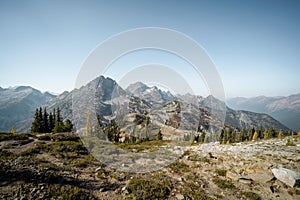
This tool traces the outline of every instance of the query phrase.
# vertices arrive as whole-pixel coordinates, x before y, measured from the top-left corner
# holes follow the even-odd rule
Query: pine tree
[[[37,133],[38,131],[38,110],[37,108],[34,116],[34,119],[32,123],[31,129],[31,133]]]
[[[64,125],[62,120],[60,110],[58,106],[56,113],[55,122],[54,129],[54,133],[56,133],[63,132],[64,130]]]
[[[235,128],[232,132],[232,138],[231,139],[232,143],[235,143],[236,141],[236,136],[237,134]]]
[[[163,140],[163,136],[161,132],[161,131],[160,129],[157,135],[157,140]]]
[[[266,130],[264,132],[264,139],[269,139],[269,132],[270,131]]]
[[[222,129],[220,134],[219,141],[221,145],[223,143],[225,132],[224,134],[224,129]]]
[[[43,119],[43,132],[45,133],[49,133],[50,131],[49,127],[48,114],[45,106],[44,110]]]
[[[258,138],[262,139],[263,137],[263,128],[261,123],[260,126],[258,133]]]
[[[276,136],[276,131],[271,125],[269,128],[268,135],[269,133],[269,138],[275,138]]]
[[[248,131],[248,140],[251,141],[253,137],[253,135],[255,131],[253,127],[251,126]]]
[[[145,124],[146,122],[146,138],[144,139],[149,140],[148,133],[148,127],[150,123],[150,118],[147,114],[146,118],[145,122],[146,120]]]
[[[50,112],[49,117],[49,131],[52,132],[53,132],[54,127],[55,123],[53,114],[51,113],[53,112]]]
[[[72,132],[73,126],[72,122],[68,119],[67,119],[64,126],[64,132]]]
[[[239,141],[242,142],[246,140],[246,133],[244,128],[243,127],[239,135]]]
[[[201,133],[200,137],[199,138],[199,142],[204,143],[206,135],[206,132],[203,130]]]

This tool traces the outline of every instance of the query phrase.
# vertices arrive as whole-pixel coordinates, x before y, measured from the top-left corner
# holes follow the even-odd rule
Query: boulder
[[[293,171],[285,168],[281,168],[277,169],[276,168],[272,169],[272,172],[276,178],[287,185],[291,187],[295,187],[293,186],[300,184],[300,175]]]
[[[274,178],[273,174],[267,171],[262,171],[264,172],[253,173],[248,175],[247,177],[251,179],[256,182],[261,183],[266,183]]]

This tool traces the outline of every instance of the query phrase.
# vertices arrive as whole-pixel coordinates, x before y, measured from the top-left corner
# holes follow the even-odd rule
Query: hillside
[[[8,134],[0,134],[0,199],[7,199],[128,199],[168,199],[172,200],[195,199],[264,199],[295,200],[300,198],[300,185],[294,185],[292,179],[285,180],[274,176],[276,169],[283,168],[292,170],[296,173],[300,173],[300,137],[296,146],[286,146],[287,138],[281,140],[275,139],[224,145],[214,143],[193,145],[186,149],[185,153],[176,161],[156,171],[149,173],[137,173],[123,172],[106,166],[94,158],[86,149],[77,135],[73,134],[61,133],[63,134],[39,134],[35,135],[27,134],[12,135]],[[150,141],[136,145],[120,146],[127,151],[150,153],[168,144],[167,141],[154,143]]]
[[[37,107],[44,106],[51,100],[55,98],[55,96],[47,92],[43,93],[35,89],[28,86],[20,86],[15,88],[4,88],[6,89],[1,88],[0,93],[0,131],[5,132],[10,131],[14,127],[21,131],[29,131],[28,126],[32,121],[32,117]]]
[[[300,130],[300,94],[291,95],[286,97],[268,97],[262,96],[251,98],[244,98],[240,97],[228,99],[227,102],[230,107],[234,109],[253,111],[251,112],[265,113],[270,115],[295,131]]]
[[[125,90],[118,85],[113,79],[100,76],[83,87],[54,96],[47,93],[42,93],[30,87],[19,87],[15,89],[2,89],[0,99],[0,131],[8,131],[13,127],[17,128],[17,132],[29,132],[33,115],[37,107],[44,106],[49,110],[59,107],[64,118],[74,119],[79,130],[85,122],[86,115],[88,110],[99,114],[103,123],[107,123],[117,116],[118,123],[123,124],[124,131],[133,128],[127,125],[136,117],[140,117],[144,118],[147,114],[155,120],[151,121],[155,124],[155,131],[160,127],[167,125],[174,127],[175,122],[178,129],[184,131],[196,130],[198,126],[204,126],[209,125],[206,130],[213,133],[218,133],[223,127],[224,119],[226,124],[232,127],[249,129],[251,126],[257,129],[261,125],[266,129],[270,126],[274,126],[277,130],[281,129],[286,132],[290,129],[273,118],[265,114],[243,111],[236,111],[227,107],[223,102],[211,96],[205,97],[197,96],[189,94],[174,96],[169,92],[163,91],[154,86],[150,87],[140,82],[132,84]],[[180,105],[180,110],[173,114],[169,112],[168,105],[174,105]],[[173,121],[174,117],[177,118],[177,122]],[[78,115],[73,116],[74,112]]]

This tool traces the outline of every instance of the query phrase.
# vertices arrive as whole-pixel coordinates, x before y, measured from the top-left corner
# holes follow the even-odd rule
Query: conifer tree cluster
[[[271,126],[267,129],[265,130],[264,131],[262,126],[259,126],[261,127],[256,130],[252,127],[251,126],[247,132],[244,128],[241,129],[239,133],[238,133],[234,130],[229,128],[223,129],[222,129],[220,134],[219,141],[222,144],[232,143],[236,142],[253,141],[251,140],[265,139],[278,138],[282,139],[285,135],[282,129],[278,131]],[[292,131],[291,130],[288,134],[288,135],[292,135]]]
[[[73,130],[73,126],[72,122],[68,119],[65,120],[65,123],[61,115],[60,111],[61,112],[59,108],[53,110],[53,112],[48,113],[45,107],[43,110],[41,106],[40,108],[37,108],[35,113],[33,123],[32,121],[31,132],[34,133],[48,133],[52,132],[56,133],[61,132],[70,132]]]

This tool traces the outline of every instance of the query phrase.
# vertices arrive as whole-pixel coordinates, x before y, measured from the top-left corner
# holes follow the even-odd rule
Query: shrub
[[[214,178],[213,181],[218,187],[224,189],[229,188],[227,189],[232,189],[236,188],[235,186],[231,181],[218,178]]]
[[[169,195],[171,186],[169,182],[165,181],[161,181],[150,179],[134,178],[129,182],[128,186],[128,190],[131,195],[137,199],[150,199],[148,200],[155,199],[166,199]]]
[[[169,168],[176,173],[177,173],[181,174],[185,172],[189,172],[190,170],[188,165],[182,162],[176,161],[172,163],[169,166]]]
[[[215,171],[217,175],[222,176],[224,176],[225,178],[227,170],[218,169]]]
[[[248,191],[246,192],[242,192],[242,196],[243,194],[247,199],[252,200],[261,200],[261,197],[257,194],[253,192]]]
[[[296,146],[296,144],[294,142],[289,139],[288,138],[286,145],[287,146]]]
[[[186,199],[208,200],[211,200],[211,198],[209,198],[201,187],[193,182],[188,182],[184,184],[183,192],[185,195],[185,196],[190,197]]]
[[[44,140],[47,141],[51,140],[51,136],[47,135],[43,135],[37,138],[40,140]]]

